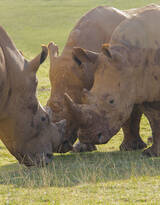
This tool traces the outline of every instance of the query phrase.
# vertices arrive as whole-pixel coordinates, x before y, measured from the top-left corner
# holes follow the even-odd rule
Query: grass
[[[160,158],[146,158],[141,156],[141,151],[131,152],[120,152],[119,147],[123,137],[122,132],[119,132],[108,144],[104,145],[98,146],[98,151],[91,153],[76,154],[72,153],[62,154],[56,154],[53,163],[44,168],[28,168],[19,165],[15,159],[7,150],[1,142],[0,145],[0,205],[23,205],[27,204],[48,205],[76,204],[81,205],[94,204],[116,204],[120,205],[129,204],[155,204],[159,204],[160,197],[159,193],[160,169]],[[66,41],[68,35],[78,19],[86,12],[90,9],[99,5],[111,5],[121,9],[126,9],[134,7],[139,7],[153,2],[149,0],[92,0],[12,0],[5,0],[0,2],[0,15],[1,23],[11,35],[17,46],[23,52],[27,59],[30,59],[39,53],[41,43],[47,44],[52,41],[59,45],[61,52]],[[50,93],[50,85],[48,77],[49,62],[47,60],[38,72],[39,85],[38,90],[38,96],[41,103],[45,105]],[[147,120],[143,117],[141,124],[141,135],[146,142],[151,133]],[[160,1],[154,1],[154,3],[160,3]]]

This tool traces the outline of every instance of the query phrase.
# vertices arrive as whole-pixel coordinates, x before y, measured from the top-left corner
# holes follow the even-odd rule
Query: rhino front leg
[[[148,146],[144,143],[139,134],[140,126],[140,122],[142,114],[142,113],[139,108],[138,105],[135,105],[132,112],[130,117],[124,124],[122,128],[123,129],[124,137],[122,144],[120,146],[120,150],[127,151],[135,150],[139,149],[143,149],[147,147]]]
[[[147,149],[143,151],[143,154],[150,157],[153,156],[160,156],[160,102],[155,102],[151,103],[144,103],[143,106],[143,111],[146,116],[148,119],[152,130],[153,142],[152,146]]]

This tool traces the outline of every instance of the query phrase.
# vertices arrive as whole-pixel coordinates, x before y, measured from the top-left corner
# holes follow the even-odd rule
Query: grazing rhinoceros
[[[151,8],[146,8],[136,15],[122,22],[114,31],[109,45],[104,45],[102,49],[102,53],[98,54],[78,48],[74,48],[74,54],[81,63],[88,61],[94,63],[96,67],[96,71],[95,75],[94,84],[91,91],[84,90],[83,105],[78,105],[75,103],[66,95],[66,99],[75,118],[78,121],[81,128],[79,132],[79,137],[82,142],[100,144],[108,142],[112,136],[116,134],[130,116],[135,104],[139,104],[144,113],[147,117],[150,123],[153,135],[153,145],[144,151],[145,154],[153,156],[160,156],[160,141],[159,137],[160,123],[160,22],[157,20],[160,19],[160,7],[157,7]]]
[[[37,165],[42,165],[51,161],[52,157],[52,152],[57,152],[59,148],[63,142],[64,137],[60,134],[59,129],[56,125],[52,123],[48,115],[39,103],[36,96],[36,90],[37,84],[36,73],[40,65],[45,59],[47,57],[48,51],[47,47],[42,46],[42,52],[36,57],[32,61],[27,61],[16,48],[14,44],[8,35],[2,27],[0,27],[0,97],[1,101],[0,106],[0,138],[6,146],[12,155],[14,155],[19,162],[25,164],[26,166]],[[65,122],[58,122],[58,126],[62,126]]]
[[[54,114],[53,117],[54,122],[58,121],[65,118],[68,122],[67,129],[66,138],[73,144],[76,139],[77,135],[78,126],[76,121],[68,111],[67,107],[64,100],[64,93],[67,92],[73,99],[77,103],[81,103],[81,97],[83,88],[90,90],[93,84],[94,69],[92,63],[86,66],[85,62],[82,65],[78,58],[72,56],[72,50],[74,46],[78,46],[98,52],[100,51],[102,43],[109,42],[112,33],[118,24],[130,16],[129,13],[133,14],[137,12],[137,11],[142,9],[134,9],[126,11],[121,11],[111,7],[97,7],[89,12],[81,18],[74,28],[70,34],[61,56],[58,56],[58,48],[54,43],[49,43],[50,68],[51,94],[47,104],[50,107]],[[127,122],[123,125],[124,139],[120,149],[130,150],[135,149],[147,147],[141,139],[139,135],[139,124],[141,116],[141,113],[136,106]],[[75,150],[91,150],[95,149],[95,145],[84,145],[78,144],[75,148]],[[69,151],[68,149],[64,149],[62,148],[61,152]],[[79,64],[82,67],[79,70]]]

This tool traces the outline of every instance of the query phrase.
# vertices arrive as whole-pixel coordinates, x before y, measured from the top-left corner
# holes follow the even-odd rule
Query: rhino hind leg
[[[76,152],[78,153],[79,152],[91,152],[97,150],[96,146],[91,144],[84,144],[79,141],[80,142],[78,142],[73,146],[73,150],[71,151]]]
[[[151,157],[155,157],[160,156],[160,102],[154,102],[152,103],[144,103],[143,106],[143,111],[147,118],[148,118],[152,131],[153,135],[152,140],[153,138],[153,143],[151,147],[148,148],[143,151],[143,155]]]
[[[140,126],[140,122],[142,114],[142,113],[138,107],[139,106],[135,105],[132,112],[130,117],[124,124],[122,128],[123,129],[124,137],[122,144],[120,146],[120,150],[123,151],[128,151],[142,149],[146,148],[147,146],[143,141],[141,138],[139,134]]]

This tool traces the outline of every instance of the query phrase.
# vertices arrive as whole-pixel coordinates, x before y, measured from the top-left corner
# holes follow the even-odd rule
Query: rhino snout
[[[104,144],[108,142],[110,140],[108,139],[101,133],[100,134],[99,132],[98,137],[99,144]]]
[[[67,140],[65,140],[58,148],[57,153],[65,153],[72,150],[73,148],[72,144]]]
[[[23,164],[28,167],[33,166],[43,167],[49,164],[53,159],[53,154],[51,153],[35,153],[37,154],[33,154],[27,155],[27,154],[22,156],[22,154],[19,160],[18,158],[19,163],[22,164]]]

